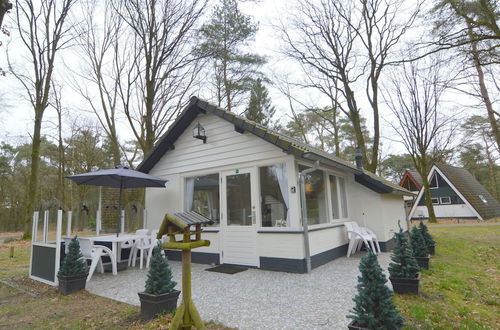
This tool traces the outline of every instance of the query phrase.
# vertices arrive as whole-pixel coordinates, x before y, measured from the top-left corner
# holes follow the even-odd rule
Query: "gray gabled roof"
[[[500,203],[475,179],[473,175],[464,168],[456,167],[450,165],[440,164],[435,164],[435,165],[469,203],[483,219],[488,219],[496,217],[500,217]]]
[[[257,136],[268,142],[273,144],[280,148],[285,152],[310,161],[319,160],[321,164],[354,174],[357,182],[379,193],[391,193],[395,192],[404,194],[413,195],[413,193],[374,174],[365,170],[356,168],[354,165],[331,154],[306,144],[293,138],[270,129],[264,126],[192,96],[188,105],[160,139],[151,152],[145,158],[138,167],[138,171],[148,173],[167,151],[174,148],[174,144],[177,139],[191,123],[199,113],[210,113],[235,125],[235,130],[242,132],[248,132]]]

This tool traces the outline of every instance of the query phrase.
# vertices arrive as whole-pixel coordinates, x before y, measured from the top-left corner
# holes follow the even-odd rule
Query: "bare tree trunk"
[[[39,172],[40,156],[41,134],[41,126],[43,114],[43,110],[37,110],[36,113],[34,124],[31,155],[30,174],[29,180],[28,193],[27,205],[25,211],[25,224],[24,237],[26,238],[30,237],[31,229],[31,215],[35,208],[35,203],[38,198],[38,182]]]
[[[479,84],[481,97],[487,110],[488,117],[492,131],[498,147],[500,150],[500,132],[495,114],[493,107],[485,82],[484,77],[484,73],[482,69],[480,60],[479,53],[477,46],[477,41],[474,39],[472,27],[470,23],[467,23],[468,27],[468,31],[471,42],[471,50],[472,60],[478,76],[478,82]]]

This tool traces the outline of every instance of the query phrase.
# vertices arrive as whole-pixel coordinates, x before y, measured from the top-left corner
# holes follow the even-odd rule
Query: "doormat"
[[[247,270],[248,268],[238,266],[228,265],[223,264],[211,268],[205,269],[207,271],[223,273],[228,274],[234,274]]]

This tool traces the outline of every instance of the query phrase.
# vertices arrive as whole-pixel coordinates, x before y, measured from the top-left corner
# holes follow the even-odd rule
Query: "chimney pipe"
[[[355,152],[355,156],[356,168],[360,170],[362,170],[363,169],[362,160],[363,155],[362,157],[361,149],[358,147],[357,147]]]

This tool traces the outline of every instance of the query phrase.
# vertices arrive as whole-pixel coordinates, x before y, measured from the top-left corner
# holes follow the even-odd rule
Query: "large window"
[[[348,216],[347,202],[346,193],[345,181],[344,178],[339,177],[338,179],[339,181],[339,188],[341,200],[342,218],[347,218]]]
[[[331,199],[332,215],[333,219],[339,219],[340,217],[339,196],[337,184],[337,179],[335,176],[331,175],[329,176],[331,195]]]
[[[325,179],[324,172],[320,170],[317,170],[306,175],[305,186],[306,203],[308,220],[309,225],[311,225],[323,223],[327,223],[328,221],[326,194]],[[303,166],[299,166],[300,172],[308,168]]]
[[[346,194],[345,181],[343,177],[337,177],[333,175],[329,175],[330,191],[331,198],[332,218],[335,219],[346,218],[348,217],[347,204]]]
[[[285,164],[279,164],[275,165],[269,166],[259,168],[260,180],[260,189],[262,217],[262,227],[283,227],[287,226],[288,212],[289,207],[288,184]]]
[[[184,198],[185,202],[185,210],[190,211],[194,211],[205,216],[214,221],[214,225],[218,226],[220,222],[219,201],[219,174],[208,174],[210,175],[199,176],[186,178]]]

